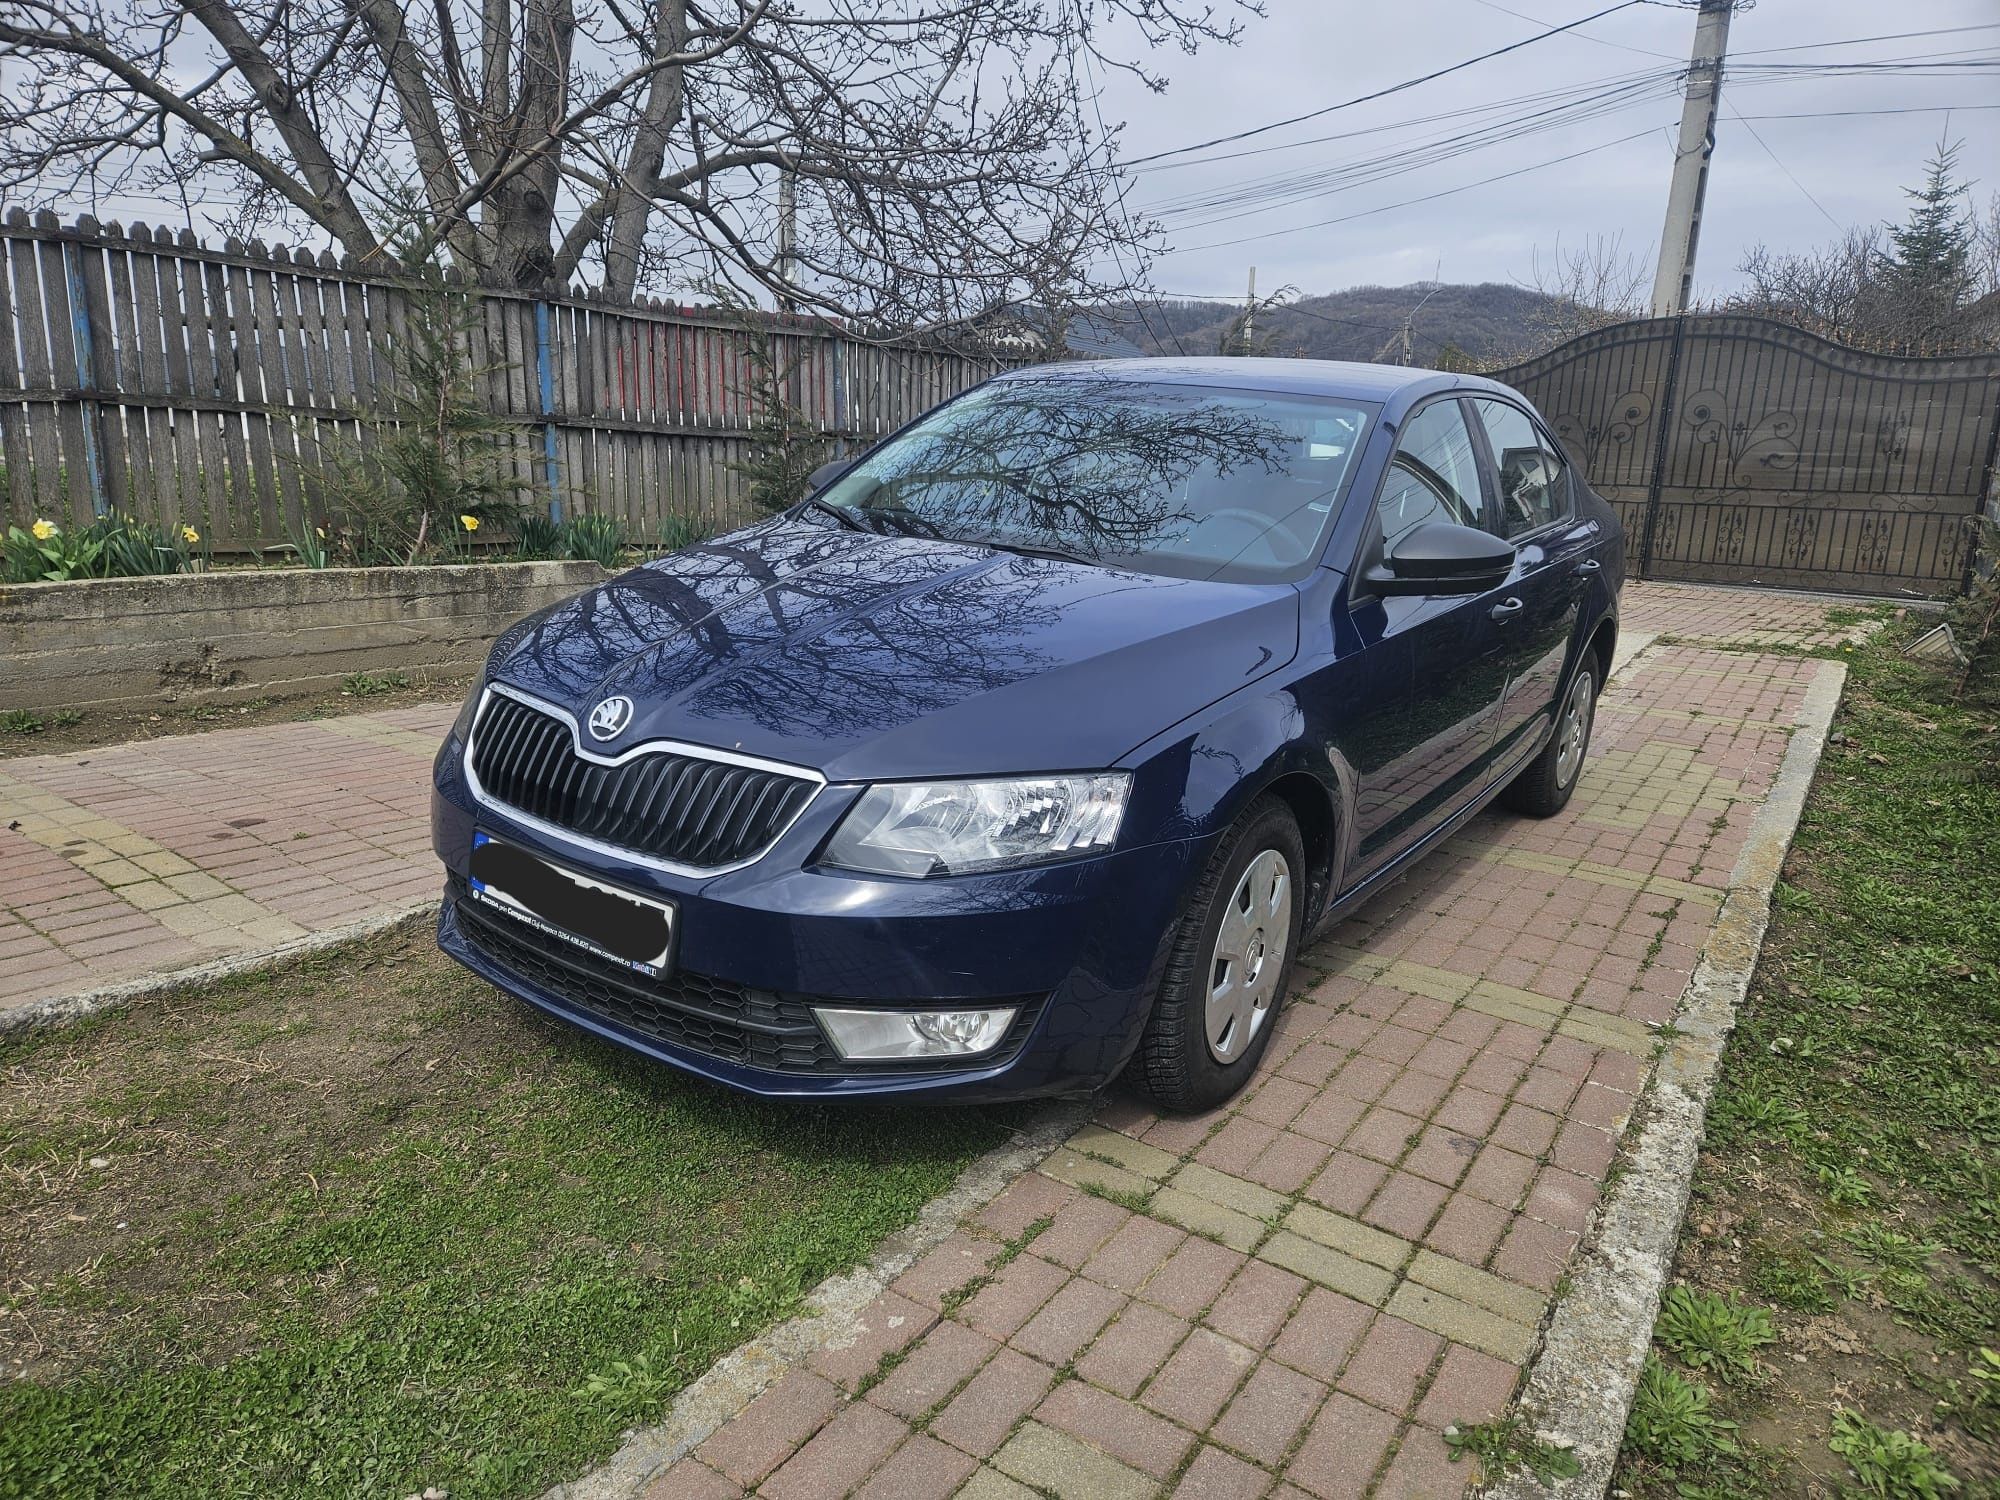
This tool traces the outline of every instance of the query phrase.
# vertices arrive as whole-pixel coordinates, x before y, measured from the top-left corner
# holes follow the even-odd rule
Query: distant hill
[[[1574,324],[1576,309],[1547,294],[1505,283],[1394,286],[1367,286],[1301,299],[1257,313],[1253,330],[1257,353],[1293,357],[1392,361],[1401,359],[1400,332],[1405,315],[1429,294],[1413,322],[1411,363],[1433,366],[1450,347],[1463,352],[1476,368],[1500,364],[1552,346]],[[1241,303],[1168,300],[1145,305],[1143,319],[1135,313],[1115,318],[1116,330],[1149,353],[1217,354],[1241,313]]]

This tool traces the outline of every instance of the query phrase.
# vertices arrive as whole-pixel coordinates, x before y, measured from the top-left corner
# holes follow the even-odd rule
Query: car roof
[[[1457,389],[1503,391],[1507,389],[1480,377],[1409,367],[1347,361],[1242,357],[1172,357],[1085,361],[1040,365],[1002,373],[997,379],[1086,379],[1181,384],[1339,397],[1377,403],[1392,403],[1440,390]]]

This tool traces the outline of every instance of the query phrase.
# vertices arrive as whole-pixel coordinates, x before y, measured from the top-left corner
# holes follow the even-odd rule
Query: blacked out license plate
[[[672,903],[640,896],[558,865],[478,830],[474,832],[470,863],[470,890],[474,899],[494,907],[549,934],[649,977],[661,978],[670,968],[677,913]]]

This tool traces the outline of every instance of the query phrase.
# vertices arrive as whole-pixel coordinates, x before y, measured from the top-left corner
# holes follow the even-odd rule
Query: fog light
[[[1000,1043],[1016,1015],[1016,1007],[980,1010],[894,1011],[868,1009],[815,1008],[815,1013],[844,1060],[886,1060],[940,1056],[973,1056],[990,1050]]]

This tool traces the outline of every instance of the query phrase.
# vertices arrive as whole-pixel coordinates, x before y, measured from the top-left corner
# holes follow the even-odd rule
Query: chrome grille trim
[[[462,772],[475,801],[518,823],[562,842],[667,873],[705,878],[741,869],[756,862],[790,831],[828,782],[816,769],[696,744],[662,739],[647,740],[611,756],[592,749],[585,742],[578,719],[566,709],[504,683],[486,683],[467,733]],[[704,764],[699,787],[683,783],[674,790],[668,805],[694,806],[706,786],[733,767],[809,785],[807,794],[767,839],[751,852],[718,864],[694,864],[596,835],[613,830],[620,811],[616,801],[595,796],[608,779],[607,772],[643,757],[664,755]],[[591,805],[575,828],[538,815],[499,796],[481,782],[476,765],[481,733],[494,697],[506,698],[567,727],[569,764],[565,768],[553,761],[554,745],[545,747],[524,774],[536,779],[561,775],[561,794]],[[628,803],[623,812],[632,816],[649,816],[666,785],[662,778],[650,788],[647,806],[635,812]],[[721,798],[715,795],[703,811],[703,824],[727,825],[716,817]],[[734,815],[752,789],[748,781],[735,788],[728,815]],[[757,789],[753,813],[781,782],[767,781]],[[629,799],[639,793],[638,783],[631,782],[619,790]]]

